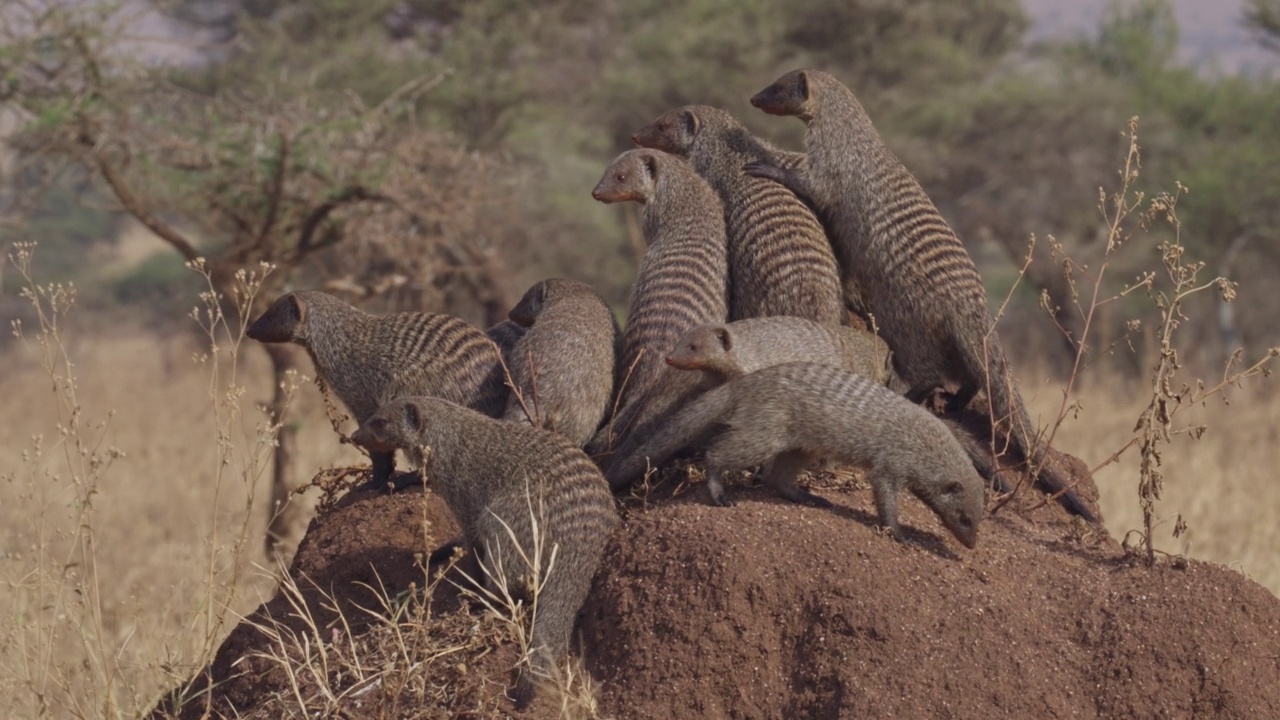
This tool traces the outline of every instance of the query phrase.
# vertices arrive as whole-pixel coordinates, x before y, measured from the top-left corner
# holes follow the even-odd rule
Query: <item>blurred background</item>
[[[497,322],[534,281],[557,274],[593,283],[621,315],[644,245],[637,207],[594,203],[589,192],[631,133],[673,105],[718,104],[768,140],[800,150],[802,123],[757,112],[745,100],[787,70],[810,65],[834,72],[858,96],[889,146],[917,176],[977,261],[1024,399],[1059,447],[1094,467],[1108,531],[1130,542],[1141,525],[1137,420],[1157,397],[1181,406],[1166,442],[1150,451],[1165,484],[1152,533],[1159,550],[1222,562],[1280,593],[1280,458],[1275,380],[1253,378],[1206,398],[1195,395],[1280,345],[1280,77],[1280,0],[626,0],[5,0],[0,5],[0,321],[0,410],[0,601],[0,702],[19,716],[132,716],[206,659],[238,618],[275,592],[276,562],[287,560],[311,516],[311,496],[290,493],[322,469],[367,462],[336,438],[305,356],[290,347],[235,344],[243,321],[292,288],[323,288],[371,311],[443,310],[484,326]],[[1135,116],[1141,157],[1130,170],[1125,218],[1114,218]],[[1172,274],[1205,289],[1171,310]],[[274,266],[246,306],[243,270],[261,275],[262,262]],[[1176,200],[1176,211],[1148,211],[1157,197]],[[1159,383],[1152,374],[1161,358],[1177,361]],[[183,265],[204,257],[206,278]],[[1167,241],[1184,247],[1170,266]],[[1220,293],[1219,274],[1240,285]]]
[[[634,130],[675,105],[721,105],[759,135],[800,150],[802,123],[755,112],[746,99],[787,70],[806,65],[831,70],[858,95],[885,140],[921,182],[978,262],[1024,397],[1057,448],[1081,457],[1095,473],[1108,530],[1119,540],[1142,526],[1137,419],[1157,398],[1182,407],[1167,439],[1147,452],[1165,482],[1152,533],[1157,549],[1225,563],[1280,593],[1279,401],[1272,381],[1255,378],[1204,400],[1194,391],[1221,383],[1234,352],[1236,368],[1256,362],[1280,341],[1280,0],[785,0],[5,0],[0,5],[0,341],[0,596],[0,703],[21,717],[132,717],[206,660],[237,619],[276,591],[275,574],[307,526],[312,495],[291,494],[321,469],[368,462],[336,438],[306,358],[294,349],[234,342],[243,321],[290,288],[323,288],[374,312],[427,309],[491,325],[539,278],[562,275],[593,283],[621,314],[644,245],[637,208],[596,204],[589,191]],[[1130,167],[1127,216],[1117,221],[1112,197],[1121,187],[1135,115],[1142,163]],[[1170,310],[1171,273],[1206,289]],[[261,273],[262,262],[274,267],[246,306],[242,271]],[[1161,192],[1176,200],[1176,215],[1148,210]],[[1213,281],[1221,275],[1239,283],[1232,303]],[[1152,379],[1159,358],[1177,360],[1160,382]],[[209,311],[221,309],[228,322],[209,332]],[[1162,242],[1183,246],[1172,267]],[[205,278],[183,264],[204,257]]]

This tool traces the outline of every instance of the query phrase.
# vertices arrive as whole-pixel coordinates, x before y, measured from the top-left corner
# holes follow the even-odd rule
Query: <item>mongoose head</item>
[[[704,324],[691,329],[678,341],[672,351],[666,358],[666,363],[671,366],[686,370],[700,370],[723,371],[726,358],[733,349],[733,336],[724,324]]]
[[[697,137],[707,120],[718,114],[727,116],[724,112],[708,106],[686,106],[666,112],[639,130],[632,134],[631,139],[637,146],[654,149],[681,156],[688,156]]]
[[[592,192],[593,198],[600,202],[609,203],[632,201],[646,203],[653,194],[661,164],[656,151],[647,149],[638,149],[624,152],[613,160]]]
[[[391,452],[400,448],[410,448],[418,446],[427,421],[428,413],[422,398],[416,397],[400,397],[383,405],[357,429],[351,438],[353,443],[373,452]]]
[[[281,297],[249,326],[245,334],[250,338],[265,343],[281,343],[296,342],[304,339],[308,307],[307,299],[300,293],[290,293]]]
[[[796,116],[807,122],[812,119],[816,106],[816,99],[813,92],[814,82],[819,80],[820,71],[801,69],[786,73],[769,86],[754,95],[749,101],[753,106],[769,114],[783,116]]]
[[[951,531],[955,538],[967,547],[972,549],[976,546],[979,523],[984,513],[984,484],[975,474],[971,473],[963,479],[951,479],[929,485],[912,484],[912,492],[936,513],[947,529]]]

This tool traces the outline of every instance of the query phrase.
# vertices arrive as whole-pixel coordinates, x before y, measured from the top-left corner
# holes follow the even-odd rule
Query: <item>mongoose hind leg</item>
[[[764,482],[780,496],[792,502],[818,507],[828,508],[832,506],[831,502],[795,485],[795,479],[803,469],[810,464],[811,458],[808,454],[797,450],[783,452],[773,460],[765,475]]]
[[[734,505],[734,501],[728,499],[725,495],[721,478],[725,470],[723,466],[713,463],[710,453],[708,453],[705,472],[707,493],[710,504],[722,507],[730,507]]]

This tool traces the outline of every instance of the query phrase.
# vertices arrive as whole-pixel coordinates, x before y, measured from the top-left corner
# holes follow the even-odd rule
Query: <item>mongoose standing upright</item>
[[[1057,494],[1066,509],[1091,521],[1095,518],[1035,440],[1036,430],[1017,391],[988,307],[981,279],[967,251],[911,173],[886,146],[855,96],[833,76],[817,70],[791,71],[751,98],[751,104],[772,115],[795,115],[807,123],[805,164],[789,170],[763,163],[748,165],[748,172],[783,183],[818,209],[861,293],[863,306],[874,316],[879,332],[892,348],[897,371],[912,388],[908,397],[917,400],[950,381],[960,386],[951,407],[964,408],[979,390],[985,390],[991,406],[991,417],[1009,431],[1015,453],[1030,460],[1039,469],[1037,483],[1044,491]]]
[[[775,183],[743,173],[744,164],[755,161],[786,162],[788,156],[755,138],[726,111],[707,106],[687,106],[665,113],[631,136],[635,144],[687,157],[691,165],[717,192],[724,205],[730,264],[730,320],[779,315],[801,317],[832,326],[847,322],[836,259],[823,227],[808,206],[793,193]]]
[[[611,164],[591,194],[596,200],[607,203],[630,201],[643,202],[643,225],[647,248],[632,290],[619,377],[618,411],[587,446],[594,455],[609,448],[616,437],[641,430],[698,390],[699,377],[667,368],[663,360],[681,336],[695,325],[726,320],[728,270],[723,208],[713,189],[680,158],[655,150],[639,149],[621,153]]]
[[[971,548],[976,544],[978,524],[984,511],[983,482],[952,432],[934,414],[868,379],[829,365],[791,363],[765,368],[730,381],[699,396],[674,415],[635,452],[610,466],[608,474],[611,485],[641,475],[649,463],[661,464],[682,448],[709,441],[706,453],[707,488],[713,504],[728,505],[720,480],[721,473],[771,463],[764,482],[788,500],[820,505],[830,504],[793,484],[797,474],[816,457],[827,457],[867,468],[881,522],[900,541],[904,537],[898,522],[897,496],[906,488],[928,505],[959,541]]]
[[[595,290],[585,283],[561,279],[546,279],[532,286],[509,314],[512,321],[531,328],[518,340],[507,360],[514,386],[520,391],[511,393],[504,419],[528,423],[531,414],[540,427],[562,434],[579,447],[587,443],[596,432],[612,403],[616,368],[621,350],[621,332],[611,310]]]
[[[381,407],[352,435],[352,441],[374,452],[389,453],[398,448],[420,456],[425,447],[428,455],[420,463],[427,483],[446,502],[462,530],[471,577],[494,591],[503,578],[513,596],[522,596],[533,607],[529,667],[522,667],[513,693],[517,707],[526,707],[535,694],[535,677],[553,677],[558,663],[566,654],[575,617],[585,600],[608,537],[618,521],[611,494],[594,462],[561,435],[527,425],[498,421],[438,398],[401,397]],[[535,579],[541,585],[535,597],[530,591]]]
[[[350,410],[357,422],[362,423],[384,403],[401,395],[426,395],[443,398],[495,417],[501,414],[506,406],[507,392],[496,345],[481,331],[457,317],[443,314],[405,312],[384,316],[371,315],[321,291],[297,291],[281,297],[250,326],[246,335],[263,343],[294,343],[302,346],[312,358],[318,376]],[[372,453],[373,475],[366,487],[384,487],[394,471],[394,453]]]

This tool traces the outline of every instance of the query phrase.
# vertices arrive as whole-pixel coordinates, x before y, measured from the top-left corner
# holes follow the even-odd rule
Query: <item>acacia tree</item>
[[[498,247],[520,241],[518,231],[475,232],[491,213],[484,199],[509,176],[498,162],[459,150],[456,141],[412,126],[403,110],[439,83],[439,75],[415,77],[371,108],[353,95],[303,87],[288,94],[249,87],[202,94],[175,72],[133,62],[119,8],[50,6],[22,0],[1,25],[0,98],[18,109],[19,125],[12,141],[21,153],[46,165],[73,163],[89,168],[125,211],[189,262],[201,257],[215,290],[225,298],[233,297],[236,271],[274,265],[248,314],[257,314],[294,283],[328,284],[329,289],[382,306],[456,311],[491,322],[512,304],[510,278]],[[272,486],[273,501],[266,546],[269,555],[295,532],[297,517],[288,508],[295,430],[284,419],[286,373],[298,366],[297,352],[285,345],[262,345],[270,359],[276,389],[267,411],[278,427]]]

